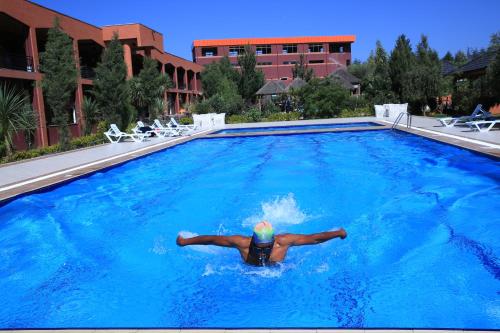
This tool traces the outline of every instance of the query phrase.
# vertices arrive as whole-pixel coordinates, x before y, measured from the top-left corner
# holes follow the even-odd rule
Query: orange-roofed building
[[[201,65],[206,65],[219,60],[226,55],[234,66],[237,67],[237,56],[243,52],[245,46],[249,45],[256,54],[258,68],[264,72],[266,80],[293,80],[292,70],[295,64],[299,62],[300,54],[304,55],[307,66],[313,70],[316,77],[324,77],[332,73],[339,68],[349,66],[351,62],[351,45],[355,40],[355,35],[345,36],[290,37],[278,38],[249,38],[206,40],[195,40],[192,47],[193,61]]]

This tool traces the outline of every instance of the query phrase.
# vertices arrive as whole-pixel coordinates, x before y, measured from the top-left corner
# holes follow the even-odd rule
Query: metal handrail
[[[403,117],[405,115],[407,116],[406,121],[406,126],[407,128],[411,128],[412,124],[412,116],[410,112],[401,112],[396,119],[392,126],[392,130],[396,128]]]

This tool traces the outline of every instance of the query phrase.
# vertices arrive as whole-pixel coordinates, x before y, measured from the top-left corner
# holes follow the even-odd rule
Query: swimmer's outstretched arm
[[[190,238],[184,238],[180,235],[178,235],[176,242],[178,246],[195,245],[212,245],[237,248],[244,247],[246,241],[248,244],[248,237],[238,236],[213,236],[215,235],[198,236]]]
[[[311,245],[318,244],[338,237],[342,239],[346,238],[348,233],[342,228],[335,231],[331,231],[312,234],[307,235],[299,234],[286,234],[280,235],[279,243],[285,246],[290,246]]]

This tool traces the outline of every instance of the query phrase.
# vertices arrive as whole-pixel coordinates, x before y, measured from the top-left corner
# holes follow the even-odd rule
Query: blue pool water
[[[370,122],[358,122],[356,123],[347,123],[327,124],[307,125],[285,126],[263,127],[241,128],[228,129],[220,130],[211,134],[225,134],[240,133],[263,132],[283,131],[298,130],[303,130],[326,129],[344,128],[355,127],[359,127],[382,126],[376,123]]]
[[[473,153],[404,133],[383,130],[378,131],[195,140],[42,193],[25,196],[0,207],[0,328],[91,327],[349,327],[500,328],[500,162]],[[250,234],[253,224],[261,219],[269,220],[278,232],[305,233],[319,232],[343,226],[349,234],[345,240],[336,239],[319,245],[292,248],[284,262],[274,267],[251,267],[242,263],[237,250],[207,246],[176,247],[176,234]]]

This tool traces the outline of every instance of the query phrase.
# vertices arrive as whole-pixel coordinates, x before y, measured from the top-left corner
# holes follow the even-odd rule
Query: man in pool
[[[243,260],[248,264],[259,266],[263,266],[283,261],[286,255],[288,249],[292,246],[311,245],[321,243],[339,237],[343,239],[347,237],[346,231],[342,228],[338,230],[306,235],[302,234],[285,234],[275,235],[271,224],[266,221],[262,221],[255,226],[252,237],[238,236],[216,236],[212,235],[198,236],[190,238],[183,238],[180,234],[177,238],[177,245],[181,246],[192,245],[213,245],[238,249]]]

